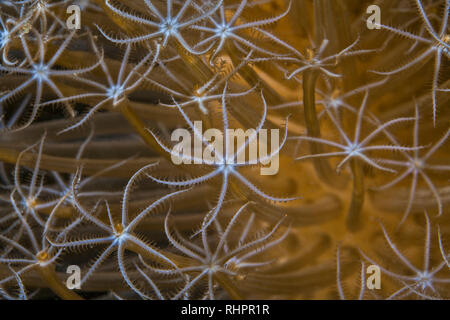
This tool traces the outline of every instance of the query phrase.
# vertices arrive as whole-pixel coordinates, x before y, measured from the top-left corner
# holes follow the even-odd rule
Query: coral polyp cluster
[[[6,0],[0,2],[0,297],[7,299],[450,299],[450,137],[449,16],[450,0],[347,1],[327,0]]]

